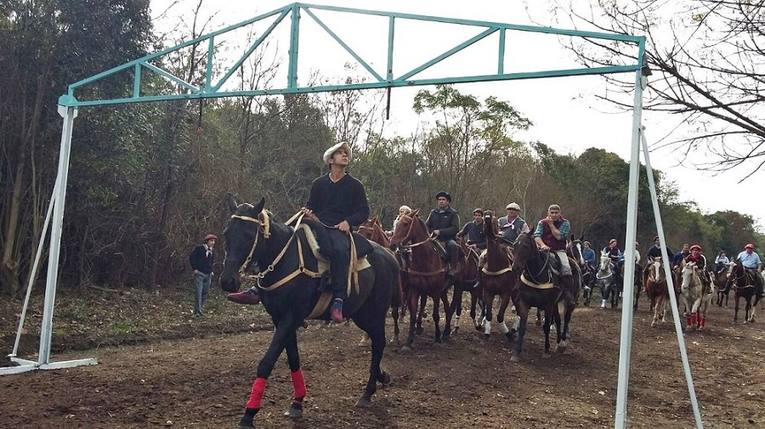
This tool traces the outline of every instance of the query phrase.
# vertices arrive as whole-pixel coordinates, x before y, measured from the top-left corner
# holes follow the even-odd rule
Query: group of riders
[[[338,322],[343,320],[343,302],[346,298],[346,287],[348,280],[348,265],[350,261],[349,233],[368,219],[370,211],[364,186],[360,181],[349,174],[346,170],[352,158],[351,148],[346,143],[339,143],[324,151],[323,159],[329,171],[313,181],[308,201],[301,210],[306,217],[325,227],[331,242],[331,249],[321,249],[330,262],[331,282],[333,297],[330,315],[333,320]],[[452,198],[448,192],[443,191],[436,194],[437,207],[430,212],[426,224],[432,236],[444,246],[448,265],[448,275],[453,276],[459,265],[461,251],[457,239],[464,239],[468,246],[479,252],[486,248],[486,238],[483,226],[485,211],[479,207],[472,211],[473,219],[460,228],[459,213],[451,207]],[[560,206],[553,204],[548,207],[547,216],[538,221],[532,234],[539,250],[552,252],[559,258],[561,277],[573,275],[566,252],[567,239],[571,230],[570,222],[562,216]],[[520,216],[521,206],[513,201],[506,206],[506,215],[497,219],[498,238],[511,246],[521,234],[532,232],[527,222]],[[712,282],[700,244],[684,244],[681,251],[675,254],[667,247],[667,254],[672,255],[672,264],[676,269],[683,261],[694,262],[704,274],[703,281]],[[620,274],[624,261],[624,255],[616,239],[611,239],[601,252],[611,259],[614,269],[615,281],[621,282]],[[747,244],[736,259],[746,270],[760,271],[762,263],[752,244]],[[583,241],[582,256],[587,270],[597,271],[597,255],[588,241]],[[237,303],[252,304],[259,302],[256,288],[244,292],[229,294],[228,299]],[[647,253],[645,261],[650,262],[662,255],[659,238],[654,236],[654,243]],[[731,262],[722,251],[715,260],[715,271],[726,269]],[[400,218],[412,214],[412,209],[405,205],[400,207],[398,216],[394,221],[394,229]],[[763,279],[758,273],[756,286],[759,294],[763,295]],[[640,255],[635,242],[636,264],[640,264]]]

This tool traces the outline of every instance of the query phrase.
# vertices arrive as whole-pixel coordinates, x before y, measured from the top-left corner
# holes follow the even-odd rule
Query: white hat
[[[506,206],[506,209],[514,209],[519,211],[521,210],[519,205],[517,203],[513,202]]]
[[[341,142],[336,144],[325,151],[323,155],[323,160],[325,164],[328,164],[334,153],[340,149],[345,148],[347,152],[349,161],[352,159],[352,152],[350,146],[346,143]]]

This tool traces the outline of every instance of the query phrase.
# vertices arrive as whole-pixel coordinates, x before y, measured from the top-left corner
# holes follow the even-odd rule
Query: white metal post
[[[615,428],[622,429],[626,427],[626,413],[629,378],[631,348],[633,307],[634,296],[633,292],[635,271],[635,249],[637,222],[637,203],[638,195],[640,132],[642,112],[642,76],[639,69],[635,74],[635,87],[632,130],[631,155],[629,174],[629,190],[627,206],[627,220],[625,244],[625,254],[623,284],[623,297],[621,325],[620,351],[618,369],[617,400],[615,414]]]
[[[68,174],[72,132],[74,119],[77,115],[77,109],[72,107],[58,106],[58,112],[63,118],[63,125],[59,158],[58,173],[56,182],[58,186],[54,195],[54,209],[49,252],[46,289],[44,301],[44,309],[41,329],[38,361],[40,365],[49,363],[52,331],[52,323],[57,282],[60,249]]]
[[[691,373],[677,302],[674,292],[674,282],[672,276],[670,255],[668,255],[666,243],[655,184],[652,168],[650,163],[648,146],[643,129],[641,129],[642,150],[644,156],[648,181],[652,202],[657,232],[660,242],[664,270],[666,278],[674,322],[684,373],[693,410],[696,427],[699,429],[703,428],[701,417]]]

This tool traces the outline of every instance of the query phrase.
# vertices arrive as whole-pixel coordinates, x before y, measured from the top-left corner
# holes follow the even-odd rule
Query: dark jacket
[[[348,173],[337,182],[332,182],[328,173],[319,177],[313,181],[308,202],[306,203],[306,207],[314,212],[320,221],[329,226],[334,226],[345,220],[353,227],[360,225],[369,218],[369,208],[365,191],[363,184]]]
[[[468,245],[475,244],[478,248],[482,249],[486,249],[486,237],[484,231],[484,224],[478,224],[472,221],[465,224],[462,229],[457,235],[460,236],[466,236]]]
[[[500,230],[500,234],[502,238],[511,243],[514,243],[517,239],[526,226],[526,221],[519,216],[515,218],[512,222],[508,222],[507,216],[503,216],[498,219],[498,225]]]
[[[646,258],[649,262],[653,260],[653,258],[660,257],[662,257],[661,251],[660,247],[654,245],[648,250]],[[672,258],[674,255],[672,251],[668,246],[666,249],[669,257]]]
[[[192,251],[189,256],[189,260],[190,264],[193,269],[205,274],[209,274],[213,271],[214,257],[214,252],[210,251],[208,257],[207,252],[207,248],[203,245],[197,245]]]
[[[450,207],[443,210],[437,209],[433,209],[430,213],[426,221],[426,225],[430,231],[439,230],[440,232],[438,239],[442,241],[454,240],[459,230],[459,217],[458,212]]]

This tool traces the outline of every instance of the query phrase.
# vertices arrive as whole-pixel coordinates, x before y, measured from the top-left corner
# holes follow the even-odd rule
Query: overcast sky
[[[483,98],[492,94],[507,101],[535,123],[532,128],[516,137],[529,141],[539,140],[561,153],[580,153],[589,147],[605,148],[629,161],[631,112],[619,113],[611,106],[596,99],[595,94],[605,95],[605,83],[600,76],[576,77],[457,85],[459,90]],[[720,210],[734,210],[754,216],[758,220],[761,231],[765,230],[765,202],[751,189],[764,189],[765,173],[759,172],[742,185],[736,184],[749,170],[735,170],[715,176],[697,171],[691,166],[679,165],[681,154],[660,148],[651,154],[652,164],[677,184],[682,200],[694,200],[705,214]],[[411,1],[327,0],[320,4],[520,24],[551,24],[547,1],[475,0],[471,2],[425,0]],[[400,75],[483,30],[472,27],[398,20],[395,35],[394,75]],[[316,15],[343,39],[382,76],[386,73],[387,19],[317,11]],[[572,54],[564,49],[556,36],[527,33],[507,32],[505,71],[528,71],[577,67]],[[355,61],[306,15],[302,16],[300,40],[299,82],[305,84],[316,71],[325,76],[340,77],[344,75],[343,64]],[[416,78],[487,74],[496,72],[498,37],[496,33]],[[201,13],[206,17],[217,12],[209,28],[215,30],[288,4],[283,0],[230,0],[225,2],[208,1]],[[411,136],[423,119],[411,110],[413,96],[423,87],[393,89],[390,121],[385,124],[386,134]],[[676,118],[654,113],[646,113],[643,120],[649,142],[662,137],[677,125]],[[289,19],[285,19],[274,32],[267,56],[287,58]],[[197,0],[181,0],[158,22],[158,29],[163,30],[176,24],[180,14],[191,15]],[[152,0],[152,16],[157,17],[173,0]],[[271,23],[271,19],[253,27],[256,33],[261,32]],[[273,84],[281,87],[286,82],[285,70]],[[372,77],[359,65],[357,75]],[[233,47],[229,54],[233,55],[242,49]],[[242,31],[233,37],[244,38]],[[370,98],[379,96],[370,92]]]

